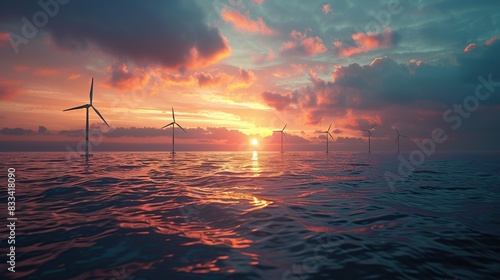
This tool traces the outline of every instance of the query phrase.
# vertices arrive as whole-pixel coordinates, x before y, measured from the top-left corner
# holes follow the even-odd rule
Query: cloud
[[[289,108],[294,104],[298,102],[297,96],[297,92],[293,92],[285,94],[282,94],[270,92],[267,91],[262,93],[262,97],[265,103],[269,106],[274,108],[279,111],[282,111]]]
[[[356,63],[345,66],[335,66],[330,81],[320,78],[312,71],[309,76],[310,84],[297,90],[283,94],[279,94],[268,92],[262,93],[262,98],[267,105],[279,110],[295,110],[295,114],[302,111],[306,123],[318,124],[326,117],[345,118],[349,123],[346,127],[355,128],[390,120],[394,123],[398,118],[390,114],[397,108],[407,108],[402,113],[416,112],[415,118],[427,119],[431,116],[436,116],[441,118],[443,106],[450,106],[454,103],[461,102],[468,96],[475,93],[476,87],[479,83],[478,78],[481,74],[487,80],[489,76],[495,81],[500,80],[500,56],[500,43],[495,43],[488,45],[482,45],[466,53],[456,53],[456,64],[439,64],[435,65],[412,59],[407,63],[399,63],[388,57],[376,58],[368,65],[360,65]],[[492,95],[488,100],[480,102],[482,106],[500,106],[500,96]],[[384,119],[379,119],[379,114]]]
[[[185,127],[187,133],[176,133],[176,139],[184,139],[193,140],[197,142],[206,142],[236,144],[246,143],[248,139],[247,135],[237,130],[232,130],[222,127],[192,128]],[[171,129],[164,129],[148,127],[131,127],[127,128],[123,127],[118,127],[104,133],[105,138],[119,138],[126,137],[141,138],[162,137],[171,136]],[[62,130],[57,133],[60,135],[71,137],[82,137],[84,134],[84,130]]]
[[[26,135],[31,135],[35,134],[31,129],[15,128],[8,128],[6,127],[1,130],[0,129],[0,134],[3,135],[13,135],[17,136]]]
[[[198,83],[198,86],[201,88],[214,87],[226,84],[231,80],[232,80],[232,77],[224,73],[219,72],[213,75],[210,73],[195,73],[195,77]]]
[[[339,56],[352,56],[361,53],[365,53],[371,50],[383,48],[388,48],[394,46],[396,41],[395,38],[394,33],[391,29],[387,29],[383,32],[377,33],[369,32],[365,33],[361,32],[360,33],[356,33],[351,36],[354,41],[355,45],[353,46],[344,46],[344,43],[338,41],[334,41],[333,43]]]
[[[233,90],[241,88],[247,88],[252,85],[255,81],[256,77],[253,71],[251,70],[241,68],[240,67],[238,76],[228,85],[228,90]]]
[[[0,32],[0,48],[6,45],[7,45],[10,40],[10,36],[9,33],[5,32]]]
[[[263,4],[264,0],[252,0],[252,2],[259,4]]]
[[[464,52],[468,52],[475,48],[476,48],[476,44],[472,43],[468,45],[464,50]]]
[[[45,77],[52,76],[59,74],[61,71],[62,70],[51,68],[38,68],[33,71],[34,75],[39,76]]]
[[[0,100],[7,100],[11,99],[15,96],[20,92],[18,88],[19,81],[14,80],[11,80],[7,81],[0,81]]]
[[[139,2],[132,0],[113,0],[107,1],[90,0],[72,2],[60,7],[61,12],[56,17],[51,17],[48,25],[44,27],[44,31],[48,32],[56,46],[65,50],[76,51],[88,50],[94,47],[121,61],[132,62],[142,67],[150,65],[159,65],[174,70],[194,69],[206,66],[216,62],[230,54],[230,48],[227,41],[217,28],[207,24],[207,18],[205,12],[199,7],[197,2],[191,1],[174,0],[168,1],[155,0],[144,2]],[[21,17],[33,14],[40,9],[36,0],[30,1],[10,1],[6,8],[0,10],[0,17],[4,24],[12,24],[11,32],[22,35],[21,26],[17,24]]]
[[[14,69],[15,72],[24,72],[30,69],[29,68],[29,67],[24,66],[22,65],[18,65],[20,66],[15,66]]]
[[[328,3],[328,4],[323,5],[322,7],[322,11],[324,14],[328,14],[332,12],[331,6],[332,5]]]
[[[252,56],[252,60],[257,64],[263,64],[268,62],[274,59],[275,55],[274,51],[271,49],[269,49],[269,51],[270,52],[257,55]]]
[[[45,134],[47,132],[47,128],[43,126],[39,126],[38,129],[37,135],[38,134]]]
[[[224,21],[232,23],[234,27],[238,30],[252,33],[256,33],[264,35],[272,35],[277,34],[277,31],[273,30],[267,26],[263,19],[259,18],[255,21],[250,19],[237,10],[230,11],[226,10],[221,10],[221,16]]]
[[[292,56],[311,57],[317,54],[322,53],[326,53],[327,49],[323,43],[323,41],[319,36],[313,37],[307,37],[307,34],[300,32],[294,29],[290,34],[293,40],[283,43],[280,49],[280,54],[283,56]]]
[[[256,78],[254,72],[251,70],[240,68],[239,71],[239,79],[243,82],[247,84],[250,84],[254,82]]]
[[[80,74],[72,74],[68,76],[69,81],[70,80],[74,80],[79,78],[80,76]]]
[[[161,76],[166,85],[171,86],[187,86],[195,84],[196,80],[192,75],[177,74],[165,73],[164,74],[163,71]]]
[[[128,90],[132,89],[141,88],[145,86],[149,80],[150,76],[145,70],[137,67],[133,70],[129,71],[125,63],[116,62],[106,68],[107,71],[110,75],[109,79],[105,82],[109,85],[118,89],[124,90]]]
[[[493,37],[489,39],[484,43],[489,46],[490,46],[499,41],[500,41],[500,36],[496,36],[494,37]]]

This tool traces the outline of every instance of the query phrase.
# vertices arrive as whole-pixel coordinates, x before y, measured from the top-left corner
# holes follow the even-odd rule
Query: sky
[[[108,123],[108,128],[94,111],[90,112],[91,148],[97,150],[171,150],[172,128],[160,129],[172,121],[172,106],[177,121],[188,133],[176,128],[176,150],[280,150],[280,134],[272,132],[286,127],[285,150],[325,150],[325,132],[331,124],[330,151],[364,151],[368,149],[367,129],[373,126],[372,151],[395,151],[396,129],[407,137],[400,140],[402,150],[410,151],[419,147],[417,143],[432,139],[435,129],[443,130],[445,141],[439,144],[439,149],[464,151],[499,150],[497,142],[500,136],[500,1],[481,0],[305,1],[236,0],[222,1],[104,1],[57,0],[21,1],[5,0],[0,11],[0,151],[54,151],[77,150],[84,138],[85,110],[63,111],[65,109],[89,103],[90,83],[94,77],[93,103]]]

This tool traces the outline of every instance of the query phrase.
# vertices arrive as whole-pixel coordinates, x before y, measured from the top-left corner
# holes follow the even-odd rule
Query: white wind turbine
[[[397,128],[396,129],[398,135],[396,139],[396,141],[398,145],[398,155],[400,152],[400,137],[408,137],[405,135],[400,134]]]
[[[86,109],[86,139],[85,156],[87,160],[89,156],[92,156],[92,154],[89,154],[89,147],[88,143],[89,137],[89,108],[92,108],[99,117],[103,120],[105,124],[109,127],[108,123],[105,120],[98,110],[92,105],[93,97],[93,86],[94,78],[92,78],[91,86],[90,91],[90,103],[76,107],[70,108],[62,111],[68,111],[80,109]]]
[[[162,127],[161,129],[165,128],[171,125],[172,125],[172,154],[175,154],[174,147],[175,137],[174,139],[175,125],[176,125],[180,128],[185,132],[187,133],[187,131],[181,126],[176,122],[175,117],[174,110],[172,106],[172,114],[173,122],[170,123]]]
[[[369,153],[371,153],[371,143],[370,139],[373,138],[374,138],[371,132],[371,131],[375,126],[376,125],[372,125],[369,129],[365,129],[361,130],[364,131],[368,132],[369,148]]]
[[[281,153],[283,153],[283,137],[284,135],[286,139],[287,138],[286,133],[285,135],[284,131],[287,125],[286,123],[282,130],[277,130],[273,131],[273,133],[276,132],[280,132],[281,134]]]
[[[333,136],[329,133],[331,132],[329,132],[332,124],[331,123],[328,129],[328,130],[321,132],[319,133],[325,133],[326,135],[326,153],[328,153],[329,149],[328,150],[329,146],[329,141],[328,137],[329,135],[332,139],[333,140],[334,140]]]

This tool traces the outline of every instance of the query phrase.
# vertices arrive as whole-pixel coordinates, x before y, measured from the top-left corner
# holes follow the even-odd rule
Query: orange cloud
[[[326,4],[322,6],[322,10],[324,14],[328,14],[332,12],[331,6],[330,4]]]
[[[74,80],[80,77],[80,74],[72,74],[68,76],[69,81],[70,80]]]
[[[192,76],[188,76],[177,74],[173,74],[167,73],[162,75],[162,78],[166,85],[171,86],[184,86],[193,85],[195,82],[195,78]]]
[[[221,34],[219,34],[222,39],[222,46],[218,46],[218,48],[216,51],[208,50],[212,53],[207,53],[206,46],[200,46],[192,47],[189,52],[189,57],[187,57],[184,65],[177,65],[174,67],[167,66],[167,68],[177,70],[195,69],[202,68],[215,63],[228,56],[231,54],[231,49],[226,38]]]
[[[140,88],[145,86],[149,80],[150,74],[143,69],[139,68],[135,68],[133,71],[129,71],[125,63],[116,62],[106,68],[111,77],[107,80],[107,84],[113,87],[117,88],[121,90],[128,90],[133,89]]]
[[[234,82],[227,87],[231,90],[232,90],[240,88],[246,88],[253,84],[253,83],[256,79],[256,77],[253,71],[240,68],[239,71],[239,75],[235,82]]]
[[[275,54],[273,50],[271,49],[269,49],[269,51],[266,55],[266,53],[258,55],[252,56],[252,60],[257,64],[262,64],[270,61],[273,59],[274,59]]]
[[[13,80],[9,80],[11,81],[0,81],[0,99],[3,100],[7,100],[11,99],[19,93],[19,90],[17,86],[17,85],[21,82]]]
[[[232,23],[237,30],[249,32],[254,33],[258,33],[264,35],[273,35],[278,33],[277,31],[273,30],[267,26],[263,19],[259,17],[256,22],[250,19],[246,16],[240,13],[239,11],[235,10],[234,11],[222,10],[221,16],[224,21]]]
[[[196,73],[195,76],[196,79],[200,88],[213,87],[218,86],[222,84],[228,83],[232,78],[232,77],[226,74],[220,72],[214,75],[210,73]]]
[[[7,43],[10,39],[10,37],[9,33],[5,32],[1,32],[0,35],[0,47],[1,47],[7,44]]]
[[[259,4],[263,4],[264,0],[252,0],[252,2]]]
[[[391,47],[394,43],[394,38],[393,31],[387,28],[385,32],[377,33],[372,32],[362,33],[356,33],[351,36],[354,41],[356,45],[354,46],[344,47],[343,43],[339,41],[332,42],[337,49],[338,55],[343,56],[350,56],[361,53],[365,53],[371,50],[379,48],[386,48]]]
[[[489,46],[493,44],[495,42],[499,40],[500,40],[500,36],[497,36],[493,37],[487,40],[485,44]]]
[[[286,42],[281,46],[280,50],[280,54],[284,56],[298,55],[305,57],[310,57],[315,55],[319,53],[323,53],[327,51],[327,49],[323,43],[322,39],[318,36],[314,37],[307,37],[307,35],[296,30],[293,30],[290,34],[293,40]]]
[[[298,96],[297,92],[290,92],[285,94],[281,94],[267,91],[262,93],[262,98],[265,103],[269,106],[276,109],[276,110],[281,111],[288,109],[294,104],[297,104],[298,100]]]
[[[24,72],[28,70],[30,68],[25,66],[19,65],[21,66],[15,66],[14,69],[15,72]]]
[[[476,44],[472,43],[468,45],[464,50],[465,54],[466,53],[470,51],[475,48],[476,48]]]
[[[46,77],[49,76],[53,76],[59,73],[60,73],[60,71],[59,69],[49,68],[38,68],[40,69],[35,69],[33,73],[37,76],[42,76]]]

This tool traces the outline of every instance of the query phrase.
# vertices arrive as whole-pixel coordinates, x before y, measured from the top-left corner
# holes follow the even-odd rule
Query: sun
[[[257,139],[253,139],[252,138],[251,143],[253,146],[257,146],[258,144],[258,140]]]

